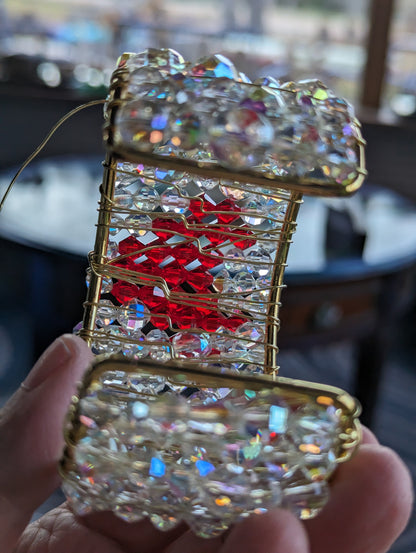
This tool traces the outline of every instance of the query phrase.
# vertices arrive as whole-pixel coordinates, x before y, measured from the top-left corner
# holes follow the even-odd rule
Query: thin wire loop
[[[79,112],[87,108],[97,105],[106,103],[104,99],[94,100],[76,107],[61,118],[58,121],[51,129],[36,149],[28,156],[12,179],[3,196],[0,203],[0,212],[2,211],[8,196],[14,185],[21,174],[24,170],[38,155],[44,148],[56,132],[66,121]]]

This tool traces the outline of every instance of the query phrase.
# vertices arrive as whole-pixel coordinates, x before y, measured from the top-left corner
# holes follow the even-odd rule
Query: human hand
[[[380,445],[370,431],[365,429],[363,443],[354,457],[338,468],[331,484],[331,499],[320,515],[309,521],[301,522],[287,511],[277,509],[264,515],[256,515],[230,529],[224,536],[208,540],[196,537],[184,525],[166,533],[159,532],[147,521],[131,524],[119,520],[110,513],[99,513],[82,518],[74,516],[66,504],[54,509],[32,524],[28,524],[33,512],[60,483],[56,467],[63,448],[62,428],[63,420],[76,385],[93,356],[82,339],[66,334],[53,343],[39,360],[26,380],[0,413],[0,553],[136,553],[271,553],[385,553],[405,527],[410,513],[412,501],[412,483],[405,465],[393,451]]]

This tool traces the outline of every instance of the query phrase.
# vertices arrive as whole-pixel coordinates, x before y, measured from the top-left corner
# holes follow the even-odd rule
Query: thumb
[[[57,473],[57,464],[63,448],[63,422],[71,397],[76,392],[76,385],[92,358],[92,354],[84,342],[79,338],[68,334],[57,339],[43,354],[19,389],[0,412],[0,532],[1,552],[7,552],[12,549],[19,536],[30,519],[33,512],[53,491],[59,484],[59,477]]]

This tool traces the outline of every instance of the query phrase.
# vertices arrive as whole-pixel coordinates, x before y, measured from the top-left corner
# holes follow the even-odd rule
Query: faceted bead
[[[141,250],[143,249],[143,244],[137,240],[134,236],[130,236],[130,237],[123,240],[119,243],[118,247],[120,255],[128,255],[130,259],[134,260],[138,258],[141,254]]]
[[[168,302],[167,301],[163,290],[157,287],[146,286],[142,286],[139,290],[137,295],[138,299],[144,303],[152,313],[166,310]]]
[[[192,358],[203,357],[209,354],[211,349],[209,343],[208,337],[202,333],[201,335],[187,332],[178,332],[172,339],[172,345],[175,357],[184,359],[187,358]]]
[[[305,520],[312,518],[325,506],[329,498],[329,490],[327,482],[323,481],[324,482],[306,483],[301,483],[283,488],[283,505],[294,513],[298,517]]]
[[[139,210],[151,212],[160,204],[160,198],[158,192],[153,187],[142,184],[136,189],[133,199],[134,204]]]
[[[238,217],[238,212],[240,212],[240,208],[230,199],[226,199],[216,205],[209,202],[205,202],[204,206],[207,212],[215,212],[219,224],[229,224],[233,221]]]
[[[183,234],[186,236],[188,231],[183,223],[170,219],[156,218],[158,219],[154,219],[152,227],[153,227],[153,232],[164,241],[169,240],[173,236],[177,234]]]
[[[202,255],[200,254],[199,258],[198,258],[200,262],[202,267],[206,270],[210,270],[219,265],[223,262],[223,254],[220,253],[215,251],[210,251],[209,254]]]
[[[255,280],[253,276],[249,272],[245,271],[241,271],[234,275],[233,280],[236,285],[237,292],[241,292],[246,293],[255,290]]]
[[[138,297],[139,290],[137,286],[133,284],[127,282],[121,281],[117,281],[113,286],[112,290],[112,294],[119,303],[123,304],[128,302],[133,299]]]
[[[180,329],[196,328],[200,327],[201,321],[201,314],[197,308],[187,305],[183,305],[172,303],[169,306],[170,317],[173,325]]]
[[[203,129],[200,118],[193,110],[190,106],[186,105],[171,114],[170,126],[171,136],[170,141],[176,146],[186,150],[194,149],[200,143],[203,136]]]
[[[212,313],[202,318],[201,323],[200,321],[201,328],[210,332],[216,332],[220,328],[226,324],[226,318],[220,313]],[[211,340],[211,344],[214,349],[218,349],[212,339]]]
[[[122,217],[113,214],[111,218],[111,221],[109,227],[109,232],[110,236],[116,236],[124,226],[124,220]]]
[[[183,57],[176,51],[172,49],[162,49],[148,48],[148,49],[129,58],[127,63],[128,67],[137,67],[148,66],[156,68],[161,72],[173,75],[184,70],[186,67],[186,63]]]
[[[182,265],[185,266],[192,262],[196,260],[200,254],[199,249],[192,244],[186,243],[183,245],[179,245],[174,248],[172,248],[171,253],[176,260]]]
[[[150,356],[153,360],[162,362],[162,363],[166,362],[172,358],[171,349],[168,335],[162,330],[158,329],[154,329],[149,332],[146,336],[146,340],[149,344],[149,348]]]
[[[233,229],[233,237],[232,239],[234,246],[242,250],[247,249],[255,245],[256,241],[254,237],[253,233],[248,230],[245,230],[241,228],[236,228],[238,229]],[[237,238],[236,236],[240,237],[242,238]],[[250,238],[251,235],[254,238]]]
[[[247,264],[247,270],[256,278],[269,276],[271,272],[273,264],[272,260],[268,252],[259,249],[255,249],[250,251],[246,256]]]
[[[153,85],[161,83],[166,77],[155,67],[143,66],[145,67],[140,67],[134,70],[130,73],[127,90],[133,96],[139,97],[147,95],[152,88]]]
[[[162,100],[158,102],[145,99],[140,99],[127,102],[121,106],[116,116],[116,126],[120,141],[142,151],[152,151],[156,145],[166,141],[170,138],[168,124],[170,113],[170,108],[168,104]]]
[[[184,281],[193,287],[195,291],[200,292],[206,292],[208,288],[213,282],[213,277],[210,273],[198,268],[191,271],[184,271]]]
[[[160,197],[161,205],[162,209],[166,212],[183,213],[187,210],[190,203],[190,200],[182,195],[173,187],[169,187],[162,193]]]
[[[187,272],[178,262],[174,261],[161,269],[161,275],[169,286],[170,288],[174,288],[178,286],[184,282],[187,277]]]
[[[112,304],[111,300],[100,300],[97,309],[96,322],[99,327],[107,327],[115,322],[116,318],[118,318],[118,308]]]
[[[125,222],[129,233],[135,237],[144,236],[152,226],[152,222],[151,218],[146,215],[141,215],[131,214],[126,217]]]
[[[133,205],[133,198],[131,192],[121,187],[117,187],[114,194],[114,204],[119,208],[123,208],[130,209]]]
[[[243,254],[241,250],[237,248],[233,248],[228,251],[224,257],[224,266],[229,272],[233,273],[241,271],[245,269],[247,264],[246,259]]]
[[[254,110],[243,107],[238,107],[218,115],[213,125],[210,129],[210,145],[215,155],[224,165],[233,169],[241,169],[258,165],[262,160],[267,149],[271,147],[273,141],[274,133],[273,128],[269,120],[260,113]]]
[[[200,77],[225,77],[229,79],[238,80],[238,72],[232,62],[223,55],[218,54],[200,59],[192,68],[191,73],[192,75]]]
[[[119,322],[123,328],[129,331],[134,331],[139,330],[145,326],[150,320],[150,315],[148,310],[146,306],[142,303],[136,300],[134,300],[124,305],[120,310],[118,317]]]
[[[132,336],[130,336],[130,341],[122,344],[122,353],[127,357],[135,359],[141,359],[147,356],[149,352],[148,348],[145,342],[145,338],[143,334],[139,331],[135,330]]]

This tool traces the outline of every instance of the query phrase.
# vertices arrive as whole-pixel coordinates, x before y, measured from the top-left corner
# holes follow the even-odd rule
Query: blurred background
[[[124,51],[139,52],[149,47],[171,47],[192,61],[207,54],[221,52],[252,79],[268,74],[282,81],[317,78],[355,105],[367,144],[368,183],[361,194],[348,201],[317,203],[306,201],[286,279],[288,287],[283,296],[280,364],[284,375],[338,385],[355,394],[364,405],[364,421],[372,426],[383,442],[400,452],[416,478],[416,409],[413,397],[416,390],[415,346],[416,326],[415,293],[416,241],[416,2],[412,0],[117,0],[36,0],[0,0],[0,196],[18,167],[62,115],[86,101],[104,98],[116,58]],[[69,332],[81,318],[87,253],[92,247],[103,150],[101,135],[102,107],[98,106],[82,111],[60,128],[40,156],[23,174],[0,215],[0,267],[0,405],[18,385],[39,353],[60,333]],[[391,553],[416,552],[416,523],[414,519]]]

